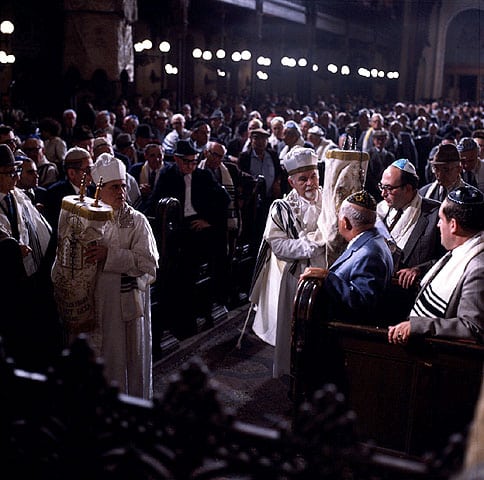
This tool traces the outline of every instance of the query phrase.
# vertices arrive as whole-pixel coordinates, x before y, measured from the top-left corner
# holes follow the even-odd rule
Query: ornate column
[[[106,74],[108,82],[114,82],[115,88],[120,86],[120,77],[122,73],[132,83],[134,72],[134,60],[132,34],[132,25],[137,19],[137,0],[105,0],[101,2],[96,0],[64,0],[65,20],[63,66],[63,72],[77,70],[82,80],[90,80],[96,71],[103,70]]]

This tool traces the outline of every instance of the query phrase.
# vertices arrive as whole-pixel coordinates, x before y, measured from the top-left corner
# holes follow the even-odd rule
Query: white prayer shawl
[[[403,250],[420,216],[422,201],[422,197],[417,194],[410,203],[403,207],[403,213],[402,215],[393,228],[390,235],[399,248]],[[389,207],[386,201],[383,200],[377,204],[377,215],[387,227],[397,213],[397,209]]]
[[[457,285],[460,280],[467,265],[472,258],[479,253],[484,250],[484,232],[480,232],[458,247],[452,250],[452,254],[449,261],[444,256],[431,268],[423,278],[421,282],[421,290],[414,306],[409,316],[438,318],[444,317],[450,299]],[[438,272],[435,276],[434,272]]]
[[[326,159],[326,152],[329,150],[333,149],[337,149],[338,147],[332,140],[323,138],[321,141],[320,145],[316,148],[316,154],[318,158],[318,163],[325,163]]]
[[[141,169],[139,179],[139,184],[149,184],[149,177],[152,170],[149,166],[148,161],[147,162],[146,160]],[[161,169],[163,166],[163,162],[161,166],[156,172],[155,181],[155,184],[157,180]]]
[[[33,204],[25,192],[17,187],[12,192],[16,206],[18,220],[19,236],[19,243],[28,246],[33,250],[23,260],[24,265],[27,275],[30,276],[38,270],[40,260],[44,257],[51,237],[52,229],[50,225]],[[0,208],[0,227],[12,237],[12,231],[6,213]]]
[[[261,268],[255,273],[255,279],[250,297],[251,302],[257,306],[253,327],[253,331],[264,341],[275,347],[274,357],[273,376],[277,377],[290,371],[290,346],[293,303],[299,277],[307,265],[324,266],[324,250],[309,238],[308,234],[317,228],[317,219],[321,210],[321,192],[319,191],[314,207],[300,197],[294,189],[285,198],[273,202],[268,218],[258,259]]]
[[[434,194],[440,191],[441,185],[437,182],[439,181],[434,181],[428,189],[425,194],[425,198],[434,198]],[[452,190],[461,186],[467,185],[460,177],[459,178],[453,186],[448,189],[448,191]],[[439,197],[439,195],[436,196]]]
[[[154,236],[149,223],[145,216],[131,207],[127,206],[114,213],[115,219],[107,222],[102,243],[108,247],[108,256],[98,275],[95,291],[96,329],[89,334],[91,345],[98,356],[104,359],[106,379],[117,383],[120,392],[147,399],[152,398],[152,350],[150,296],[150,285],[155,279],[159,256]],[[121,280],[127,276],[133,277],[132,288],[125,288],[126,283]]]

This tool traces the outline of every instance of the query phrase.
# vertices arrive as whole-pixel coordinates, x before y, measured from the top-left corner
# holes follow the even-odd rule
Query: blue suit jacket
[[[322,288],[323,295],[327,297],[327,303],[330,316],[337,320],[348,321],[356,323],[379,323],[379,319],[387,313],[379,311],[378,307],[386,289],[390,283],[393,270],[393,262],[391,253],[384,238],[373,228],[362,233],[358,239],[348,248],[343,253],[333,264]]]

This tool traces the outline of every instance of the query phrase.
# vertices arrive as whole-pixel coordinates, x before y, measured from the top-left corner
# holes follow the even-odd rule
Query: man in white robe
[[[274,378],[290,373],[291,328],[293,304],[299,277],[307,266],[325,266],[325,249],[313,240],[322,206],[322,191],[319,185],[319,176],[317,166],[317,157],[313,149],[296,146],[288,154],[282,163],[288,174],[289,185],[293,188],[284,199],[276,199],[271,206],[257,260],[250,300],[257,308],[253,326],[254,332],[264,341],[275,346],[273,372]]]
[[[95,300],[96,322],[95,330],[89,334],[91,345],[104,362],[106,379],[116,382],[120,392],[148,399],[152,397],[152,353],[150,295],[150,284],[155,281],[159,257],[153,232],[145,215],[129,206],[126,201],[126,169],[122,162],[108,153],[103,153],[97,160],[92,169],[92,176],[97,185],[102,176],[103,186],[100,195],[101,200],[112,207],[114,212],[114,219],[107,222],[102,240],[96,245],[89,247],[86,252],[86,262],[98,262],[98,272],[94,296]]]

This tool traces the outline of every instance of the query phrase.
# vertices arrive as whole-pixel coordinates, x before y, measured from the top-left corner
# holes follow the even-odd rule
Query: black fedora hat
[[[12,151],[8,146],[4,144],[0,144],[0,167],[10,167],[14,166],[17,167],[22,165],[22,161],[16,160]]]
[[[199,151],[194,146],[193,142],[188,139],[183,139],[185,140],[179,140],[176,145],[175,152],[174,150],[174,155],[180,157],[199,155]]]

